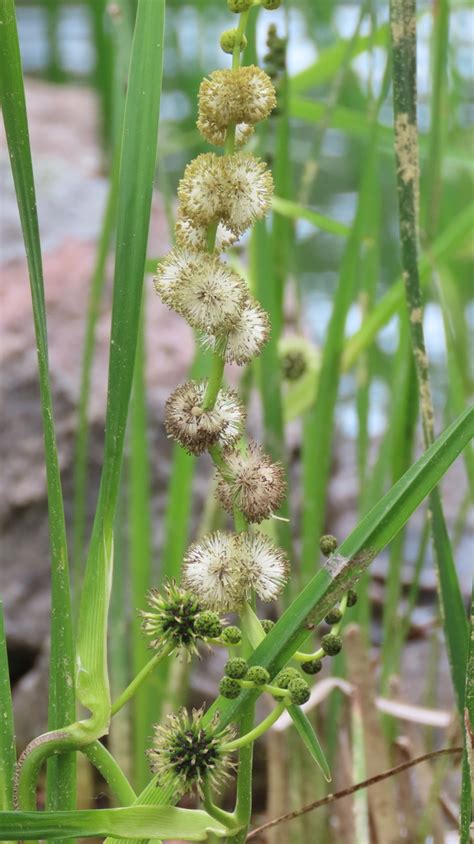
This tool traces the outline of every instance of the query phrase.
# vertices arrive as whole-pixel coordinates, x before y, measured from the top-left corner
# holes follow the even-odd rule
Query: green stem
[[[161,660],[169,655],[174,648],[170,646],[154,655],[119,696],[112,705],[111,710],[112,717],[125,705],[141,686],[144,681],[153,670],[161,661]]]
[[[225,363],[224,358],[215,352],[212,357],[211,370],[204,398],[203,406],[203,410],[212,410],[216,402],[219,391],[221,388]]]
[[[100,773],[108,784],[118,803],[123,806],[128,806],[136,800],[136,795],[122,770],[115,759],[103,744],[97,740],[82,749],[82,751]]]
[[[205,780],[203,787],[203,804],[206,811],[214,818],[230,828],[235,827],[237,821],[235,813],[230,813],[221,809],[214,804],[211,791],[209,780]]]
[[[231,752],[247,746],[252,743],[266,732],[278,719],[286,708],[288,702],[285,694],[285,699],[277,703],[273,709],[266,718],[250,731],[236,739],[223,745],[222,752]]]

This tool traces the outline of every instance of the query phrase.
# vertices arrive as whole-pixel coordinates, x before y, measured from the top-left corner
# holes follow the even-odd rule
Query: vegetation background
[[[250,399],[252,429],[262,432],[269,450],[287,463],[290,473],[290,525],[279,524],[278,537],[299,562],[292,589],[304,584],[316,570],[318,536],[329,530],[342,540],[423,450],[416,383],[403,297],[393,132],[388,4],[286,0],[276,13],[259,13],[249,39],[248,60],[264,61],[269,23],[287,40],[286,71],[278,75],[279,111],[257,137],[254,149],[274,167],[277,201],[270,227],[259,226],[253,242],[236,250],[234,260],[247,274],[272,316],[274,339],[260,361],[243,373],[239,386]],[[111,276],[108,256],[114,236],[117,186],[117,154],[130,41],[121,21],[123,2],[20,2],[16,4],[27,95],[49,301],[54,398],[58,414],[73,581],[78,592],[97,489],[102,446]],[[197,90],[204,74],[227,63],[218,46],[220,33],[231,25],[225,0],[168,1],[156,184],[148,252],[143,336],[139,346],[115,541],[118,556],[110,626],[111,675],[118,692],[148,656],[134,614],[149,586],[177,573],[187,542],[222,519],[213,504],[207,465],[170,448],[162,429],[165,396],[190,367],[201,372],[204,365],[184,327],[163,309],[151,292],[152,270],[171,243],[177,183],[187,162],[206,148],[195,128]],[[288,729],[270,738],[256,772],[256,817],[271,818],[423,752],[459,743],[426,514],[423,507],[363,578],[346,645],[323,679],[314,718],[336,781],[328,787]],[[474,12],[466,2],[418,3],[418,109],[421,167],[420,232],[426,337],[438,434],[467,406],[473,391],[472,341],[474,298],[472,281],[473,163],[472,157]],[[47,592],[46,510],[36,465],[42,454],[31,409],[36,399],[34,360],[22,356],[31,339],[24,325],[29,316],[13,189],[5,156],[0,169],[5,178],[3,272],[16,283],[6,300],[6,359],[15,362],[4,387],[9,406],[3,452],[9,486],[5,493],[4,598],[16,705],[25,743],[44,728],[45,711],[29,715],[43,683],[47,603],[25,623],[33,599]],[[409,841],[444,841],[456,825],[460,769],[442,757],[398,778],[396,786],[378,786],[268,832],[268,840],[281,844],[290,833],[298,840],[388,841],[383,830],[405,828]],[[144,754],[153,719],[178,701],[212,699],[223,665],[206,656],[191,676],[177,663],[170,677],[162,673],[115,722],[109,742],[139,790],[150,778]],[[444,481],[444,504],[463,601],[469,602],[472,552],[473,455],[467,448]],[[304,334],[314,345],[321,374],[287,383],[280,368],[277,335]],[[99,786],[84,766],[80,801],[89,806]],[[452,633],[464,621],[451,616]],[[344,681],[359,690],[351,698]],[[38,579],[24,574],[37,566]]]

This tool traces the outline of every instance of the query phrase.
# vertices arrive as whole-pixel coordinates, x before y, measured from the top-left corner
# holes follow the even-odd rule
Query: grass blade
[[[474,435],[474,408],[470,408],[451,425],[374,507],[340,546],[336,558],[329,559],[327,565],[316,574],[281,617],[249,659],[249,664],[262,665],[274,675],[304,642],[308,635],[307,621],[318,623],[347,589],[363,572],[374,558],[394,537],[443,476],[449,467]],[[218,710],[222,725],[236,721],[254,692],[245,689],[235,702],[219,698],[209,710],[206,717],[211,719]],[[159,788],[155,777],[137,799],[137,805],[157,805],[173,801],[172,789]]]
[[[328,763],[318,739],[311,723],[301,708],[294,705],[288,706],[288,712],[299,735],[313,759],[321,770],[326,780],[330,782],[332,778]]]
[[[78,629],[78,696],[82,703],[92,711],[94,730],[103,731],[107,725],[110,699],[106,655],[106,633],[113,550],[113,526],[120,480],[125,432],[135,363],[153,183],[154,179],[163,60],[164,0],[140,0],[138,5],[125,107],[119,185],[116,253],[104,457],[104,464],[82,595]]]
[[[68,836],[77,838],[113,835],[119,838],[129,838],[133,839],[150,838],[155,840],[158,838],[203,841],[208,840],[208,833],[212,832],[222,837],[226,832],[226,827],[203,811],[176,808],[169,806],[154,808],[144,806],[135,808],[129,808],[86,810],[70,812],[8,812],[0,813],[0,840],[22,837],[25,841],[46,836],[52,840]]]
[[[336,235],[347,236],[351,230],[348,227],[341,223],[304,206],[298,203],[276,196],[272,198],[272,207],[281,216],[296,220],[303,219],[309,222],[316,228]]]
[[[421,290],[418,266],[418,181],[419,175],[416,81],[416,0],[390,0],[390,20],[393,55],[393,103],[395,134],[395,155],[396,159],[402,265],[406,299],[410,323],[411,340],[417,375],[422,425],[425,447],[429,447],[434,439],[434,413],[431,391],[428,360],[424,335]],[[465,676],[468,651],[468,631],[462,597],[444,516],[439,490],[434,489],[431,495],[432,531],[434,553],[438,573],[440,606],[454,689],[459,711],[463,713]]]
[[[13,713],[5,632],[4,625],[3,606],[0,600],[0,699],[1,703],[0,716],[0,809],[4,810],[13,809],[13,784],[16,759]]]
[[[132,597],[132,676],[136,676],[149,660],[150,656],[142,631],[137,609],[144,606],[146,594],[151,584],[152,550],[152,533],[150,503],[151,495],[150,466],[148,441],[145,371],[146,363],[145,340],[146,309],[143,308],[136,358],[130,420],[129,498],[130,516],[130,564],[129,568]],[[149,736],[152,732],[153,708],[149,688],[145,684],[133,698],[133,766],[135,787],[141,790],[149,779],[149,765],[145,753]]]
[[[36,341],[45,454],[51,559],[51,651],[48,708],[48,728],[54,731],[75,719],[74,672],[74,656],[67,544],[61,482],[53,415],[53,408],[49,376],[47,328],[41,248],[22,70],[13,0],[0,0],[0,21],[2,32],[0,44],[0,84],[2,109],[28,265]],[[66,809],[75,807],[75,762],[73,754],[65,754],[48,762],[47,805],[53,809]]]
[[[464,739],[464,747],[462,765],[461,809],[460,826],[460,844],[469,844],[470,840],[472,809],[472,785],[474,778],[473,744],[474,724],[474,589],[471,600],[471,609],[469,651],[466,674],[463,735]]]

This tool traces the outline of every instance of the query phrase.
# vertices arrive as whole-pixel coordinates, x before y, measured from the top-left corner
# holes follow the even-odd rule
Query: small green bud
[[[229,645],[236,645],[240,644],[241,640],[241,630],[236,626],[230,626],[223,629],[220,637],[222,642]]]
[[[269,619],[263,619],[261,622],[262,627],[265,633],[267,633],[271,630],[274,625],[273,621]]]
[[[238,33],[238,29],[230,29],[223,32],[220,39],[220,45],[222,50],[226,53],[233,54],[237,41]],[[241,52],[247,47],[247,40],[243,33],[240,37],[239,52]]]
[[[332,535],[323,535],[320,540],[320,548],[322,553],[326,556],[330,556],[337,549],[338,545],[337,539]]]
[[[233,679],[242,679],[246,676],[248,669],[247,663],[244,659],[237,657],[232,658],[226,663],[224,671],[227,676]]]
[[[227,676],[224,676],[220,682],[219,687],[220,694],[227,699],[236,699],[239,695],[241,691],[241,687],[237,680]]]
[[[227,4],[230,11],[236,13],[241,13],[249,10],[253,4],[253,0],[227,0]]]
[[[304,663],[301,666],[303,672],[310,675],[314,675],[320,672],[322,668],[322,661],[318,659],[314,659]]]
[[[275,10],[279,8],[281,4],[281,0],[262,0],[262,7],[267,10]]]
[[[357,594],[354,590],[350,589],[347,594],[347,607],[353,607],[357,602],[358,598]]]
[[[291,667],[288,667],[281,670],[273,681],[276,686],[283,689],[287,689],[290,682],[294,679],[301,679],[301,676],[297,670]]]
[[[248,669],[246,679],[252,682],[258,686],[262,686],[270,682],[270,674],[264,667],[260,666],[253,666]]]
[[[336,625],[341,621],[342,617],[342,611],[338,608],[332,608],[325,617],[325,622],[329,625]]]
[[[219,617],[217,613],[210,611],[203,611],[197,615],[194,625],[196,634],[202,638],[217,638],[221,635],[222,629],[222,625]]]
[[[340,652],[342,648],[342,640],[340,636],[336,635],[330,633],[322,637],[321,646],[326,654],[330,656],[334,656]]]
[[[301,676],[290,681],[288,688],[290,699],[293,704],[301,705],[307,702],[310,696],[310,689],[308,684]]]

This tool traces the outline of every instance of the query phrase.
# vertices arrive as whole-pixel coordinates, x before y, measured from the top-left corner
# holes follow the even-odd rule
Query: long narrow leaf
[[[22,70],[13,0],[0,0],[0,88],[2,109],[28,265],[36,340],[46,468],[46,475],[51,553],[51,649],[48,712],[48,726],[50,730],[59,729],[75,719],[74,670],[74,653],[66,531],[59,464],[54,425],[53,408],[49,376],[47,328],[41,248]],[[71,753],[49,760],[47,799],[49,808],[66,809],[75,807],[75,761]]]
[[[119,839],[163,838],[196,841],[206,841],[209,832],[222,837],[227,833],[227,828],[203,811],[176,808],[172,806],[165,806],[157,808],[143,806],[135,808],[128,808],[89,810],[65,812],[0,812],[0,840],[19,838],[28,840],[46,837],[53,840],[67,836],[75,838],[113,836]]]
[[[0,809],[13,809],[13,782],[16,758],[12,700],[10,684],[8,658],[7,653],[2,602],[0,601],[0,732]]]
[[[288,706],[288,711],[292,719],[294,725],[305,746],[329,783],[332,779],[330,769],[323,750],[321,746],[311,723],[301,708],[295,705]]]
[[[163,58],[164,0],[140,0],[138,5],[125,107],[119,187],[116,254],[104,459],[98,503],[88,558],[78,625],[78,696],[82,703],[91,710],[95,719],[95,730],[100,732],[106,729],[109,709],[109,690],[106,653],[106,632],[113,554],[112,539],[114,518],[120,479],[125,434],[135,361],[156,154]]]

